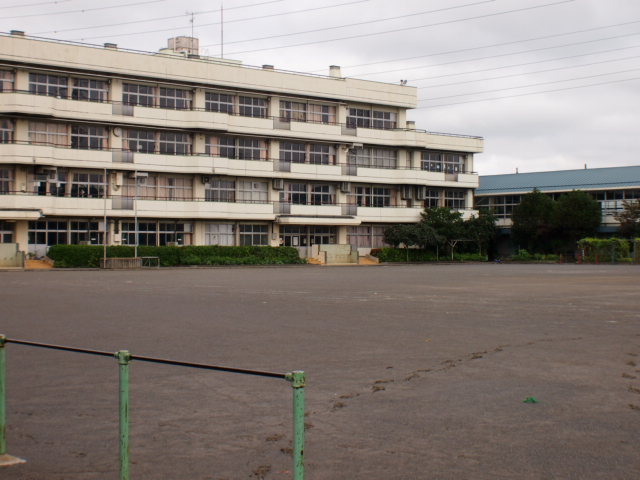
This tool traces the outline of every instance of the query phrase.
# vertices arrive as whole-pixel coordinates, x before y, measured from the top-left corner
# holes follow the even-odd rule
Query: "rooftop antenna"
[[[193,46],[194,34],[194,18],[195,12],[188,12],[187,10],[186,15],[190,15],[191,30],[190,47],[190,54],[191,52],[192,54],[194,45]]]
[[[224,31],[223,24],[224,20],[223,19],[223,4],[221,1],[220,16],[221,20],[220,22],[221,28],[220,26],[221,32],[220,31],[221,36],[221,58],[224,58]]]

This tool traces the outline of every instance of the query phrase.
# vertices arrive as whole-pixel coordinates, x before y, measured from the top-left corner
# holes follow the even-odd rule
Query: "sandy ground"
[[[401,266],[180,269],[123,272],[107,271],[0,272],[0,331],[9,337],[112,351],[128,349],[135,354],[282,372],[298,369],[307,371],[306,478],[310,480],[399,479],[640,479],[640,266],[470,264]],[[291,389],[287,381],[191,370],[133,362],[131,366],[131,479],[288,479],[290,475]],[[115,359],[57,352],[10,344],[8,348],[8,453],[27,459],[27,464],[0,469],[2,480],[118,479],[117,407],[117,363]],[[522,403],[530,395],[539,403]]]

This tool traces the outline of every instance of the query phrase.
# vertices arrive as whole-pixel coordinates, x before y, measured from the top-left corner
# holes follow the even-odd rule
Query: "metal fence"
[[[6,425],[6,344],[11,343],[27,346],[100,356],[113,357],[117,360],[119,368],[119,480],[129,480],[129,365],[133,360],[143,362],[176,366],[279,379],[288,381],[293,389],[293,480],[304,480],[304,398],[305,376],[303,371],[294,371],[287,373],[280,373],[188,362],[144,356],[132,355],[128,350],[121,350],[115,353],[90,349],[48,344],[24,340],[12,339],[0,334],[0,466],[24,462],[7,454]]]

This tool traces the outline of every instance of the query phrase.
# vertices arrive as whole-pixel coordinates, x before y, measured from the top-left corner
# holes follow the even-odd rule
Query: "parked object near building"
[[[343,78],[335,65],[327,76],[282,72],[269,65],[258,68],[242,66],[238,61],[198,56],[198,41],[185,36],[169,40],[169,47],[155,54],[125,51],[110,43],[100,47],[42,40],[14,33],[0,36],[0,243],[17,243],[21,251],[40,257],[54,244],[163,245],[284,245],[297,247],[303,257],[311,255],[313,245],[350,245],[362,255],[382,245],[383,230],[390,224],[417,222],[424,207],[443,206],[462,211],[467,218],[473,214],[473,191],[478,185],[478,176],[473,171],[473,154],[483,151],[483,138],[416,130],[405,114],[418,103],[415,87]]]

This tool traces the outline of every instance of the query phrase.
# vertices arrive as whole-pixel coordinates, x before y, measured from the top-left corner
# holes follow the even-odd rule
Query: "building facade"
[[[415,87],[343,78],[338,67],[332,67],[327,77],[279,71],[268,65],[259,68],[242,66],[239,62],[197,56],[192,43],[171,39],[171,48],[152,54],[119,50],[113,43],[100,47],[41,40],[16,32],[0,36],[0,242],[17,243],[22,251],[41,256],[54,244],[165,245],[295,245],[304,257],[312,245],[349,244],[363,252],[382,245],[382,233],[389,224],[417,222],[424,206],[444,206],[464,212],[465,218],[473,214],[473,192],[479,182],[473,168],[473,155],[482,151],[483,140],[479,137],[418,131],[405,115],[417,103]]]

